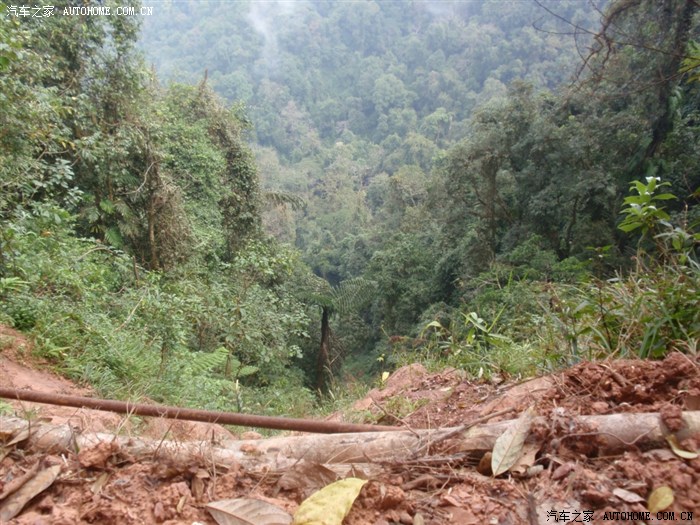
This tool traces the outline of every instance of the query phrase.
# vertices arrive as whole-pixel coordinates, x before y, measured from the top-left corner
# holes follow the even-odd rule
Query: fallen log
[[[397,427],[377,425],[345,423],[339,422],[289,418],[192,409],[157,404],[151,405],[77,396],[72,396],[21,389],[0,387],[0,398],[79,408],[85,408],[131,415],[159,417],[219,424],[293,431],[323,433],[375,432],[395,430]]]
[[[323,464],[342,464],[395,462],[428,452],[430,443],[438,442],[450,435],[451,454],[491,450],[498,437],[513,424],[513,420],[475,426],[458,432],[453,428],[433,430],[398,431],[371,433],[351,433],[328,435],[306,435],[253,440],[210,442],[180,442],[165,440],[160,441],[106,434],[78,434],[68,425],[33,424],[19,418],[0,418],[0,435],[15,436],[22,432],[27,433],[30,447],[54,452],[89,449],[107,443],[136,460],[147,459],[166,459],[174,463],[193,463],[198,461],[218,465],[238,464],[251,471],[267,470],[282,471],[302,460]],[[566,427],[574,429],[569,435],[558,435],[557,439],[579,438],[596,445],[600,450],[619,450],[636,446],[651,447],[665,443],[665,437],[670,434],[658,413],[626,413],[609,415],[571,416]],[[700,433],[700,411],[683,412],[684,427],[675,434],[679,441]],[[549,419],[545,417],[536,417],[532,425],[549,425]]]

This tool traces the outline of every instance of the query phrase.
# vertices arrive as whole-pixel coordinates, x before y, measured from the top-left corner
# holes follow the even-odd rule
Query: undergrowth
[[[700,236],[685,216],[673,223],[661,204],[676,197],[668,193],[657,193],[666,184],[650,176],[645,182],[632,182],[630,196],[626,198],[620,230],[639,234],[634,264],[628,271],[618,270],[612,278],[598,279],[584,263],[568,261],[559,269],[574,278],[542,279],[542,268],[531,271],[515,264],[513,259],[494,263],[489,271],[478,277],[464,295],[462,307],[456,308],[445,307],[423,322],[416,337],[389,337],[391,364],[398,365],[419,361],[435,371],[449,366],[467,370],[472,376],[496,378],[506,375],[527,376],[572,364],[580,360],[614,357],[661,358],[671,351],[683,351],[697,356],[700,336],[700,266],[697,261]],[[607,252],[604,248],[593,250],[596,258]]]
[[[49,361],[60,372],[78,383],[91,385],[102,397],[144,399],[182,406],[275,415],[301,416],[314,410],[316,396],[305,387],[301,371],[291,365],[300,353],[298,345],[303,341],[308,322],[303,308],[277,284],[286,274],[281,262],[268,256],[264,246],[252,246],[244,256],[207,274],[190,269],[190,273],[170,276],[144,270],[128,255],[93,240],[75,238],[70,225],[70,218],[66,213],[61,223],[46,224],[29,214],[5,226],[6,258],[0,288],[0,321],[32,336],[36,355]],[[263,285],[256,273],[263,273],[276,283]]]

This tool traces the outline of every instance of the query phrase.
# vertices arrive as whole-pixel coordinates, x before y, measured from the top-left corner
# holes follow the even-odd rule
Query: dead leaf
[[[525,440],[529,434],[533,417],[533,409],[529,407],[518,419],[514,421],[496,441],[492,451],[491,469],[495,477],[509,470],[517,461],[521,456]]]
[[[15,437],[8,442],[5,446],[9,447],[13,445],[17,444],[28,439],[30,435],[29,427],[26,427],[19,432]]]
[[[0,501],[6,499],[11,494],[15,492],[38,473],[40,468],[40,462],[37,462],[23,474],[6,483],[2,492],[0,492]]]
[[[305,497],[318,490],[338,480],[338,475],[332,470],[320,464],[316,463],[302,461],[284,473],[278,481],[277,486],[283,490],[300,490]]]
[[[533,466],[536,460],[536,456],[540,449],[541,444],[532,443],[528,443],[523,446],[521,455],[510,469],[513,474],[520,475],[525,475],[529,469]]]
[[[647,504],[647,508],[652,514],[664,510],[674,503],[674,494],[672,489],[667,486],[662,486],[653,490],[648,499]]]
[[[368,481],[357,478],[347,478],[328,485],[302,502],[294,516],[293,525],[341,525],[363,487]]]
[[[251,498],[239,498],[212,502],[206,505],[207,509],[219,525],[289,525],[292,521],[292,516],[288,513],[280,508],[264,501]]]
[[[104,486],[109,478],[110,474],[105,472],[98,477],[91,487],[91,491],[95,494],[99,494],[102,490]]]
[[[61,469],[60,465],[55,465],[37,473],[34,477],[25,482],[22,487],[7,498],[0,506],[0,521],[8,521],[19,514],[27,503],[33,498],[51,485],[59,475]]]
[[[631,491],[620,488],[615,488],[612,492],[615,496],[624,501],[628,503],[635,503],[644,502],[644,498],[637,494]]]
[[[690,451],[684,450],[679,443],[675,435],[671,434],[671,435],[666,436],[666,440],[674,453],[678,456],[685,459],[694,459],[699,457],[698,453]]]

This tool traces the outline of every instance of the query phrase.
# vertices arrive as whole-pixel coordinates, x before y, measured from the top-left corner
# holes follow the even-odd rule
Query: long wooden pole
[[[360,424],[266,416],[215,411],[200,410],[161,405],[151,405],[77,396],[72,396],[0,387],[0,398],[13,399],[23,401],[91,409],[125,414],[129,414],[230,425],[282,430],[329,434],[338,433],[372,432],[402,430],[396,427],[377,425]]]

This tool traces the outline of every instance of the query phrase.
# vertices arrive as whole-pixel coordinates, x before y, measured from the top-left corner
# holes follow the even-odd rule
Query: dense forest
[[[700,330],[700,206],[700,61],[698,4],[691,0],[417,2],[412,0],[319,2],[172,2],[155,4],[153,16],[15,16],[0,2],[0,321],[32,335],[38,353],[71,378],[90,383],[106,396],[149,398],[174,404],[250,412],[301,415],[328,404],[401,363],[419,361],[436,367],[455,366],[475,375],[533,374],[586,358],[609,356],[659,357],[673,349],[696,354]]]

